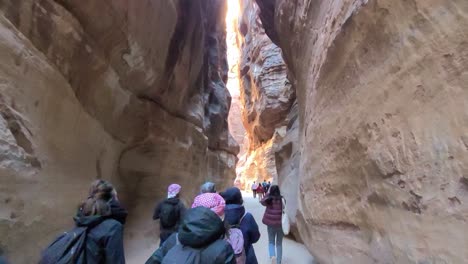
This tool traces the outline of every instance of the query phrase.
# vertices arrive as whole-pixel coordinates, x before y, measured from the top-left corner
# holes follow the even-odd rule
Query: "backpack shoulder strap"
[[[243,216],[240,218],[239,225],[241,224],[243,220],[247,213],[246,211]]]

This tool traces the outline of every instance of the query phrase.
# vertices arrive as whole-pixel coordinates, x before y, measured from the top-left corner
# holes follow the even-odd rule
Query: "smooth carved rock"
[[[60,232],[72,226],[72,217],[79,202],[86,197],[89,184],[98,177],[109,179],[118,187],[119,197],[131,212],[126,228],[126,254],[129,262],[143,262],[138,258],[154,249],[158,237],[150,217],[155,201],[166,196],[167,183],[178,182],[183,186],[182,196],[188,204],[204,180],[213,180],[221,190],[234,180],[239,147],[227,130],[227,118],[231,98],[225,86],[227,71],[224,18],[227,2],[219,0],[197,1],[156,1],[86,0],[82,1],[44,0],[0,0],[0,7],[0,155],[0,234],[1,238],[0,246],[14,263],[32,263],[37,261],[39,252]]]
[[[298,159],[298,184],[284,186],[283,190],[297,194],[297,226],[302,239],[320,263],[462,263],[468,258],[465,238],[468,207],[466,181],[468,162],[466,135],[468,128],[468,92],[466,88],[468,61],[468,6],[466,1],[404,1],[376,0],[316,1],[256,0],[261,11],[260,18],[267,33],[281,49],[289,72],[288,77],[296,89],[299,111],[298,142],[300,157],[285,158],[283,149],[278,157],[282,164]],[[281,170],[277,173],[280,180],[289,173]]]

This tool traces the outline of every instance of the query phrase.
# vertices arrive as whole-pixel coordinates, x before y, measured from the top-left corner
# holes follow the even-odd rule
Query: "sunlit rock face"
[[[136,250],[149,249],[156,240],[155,227],[151,222],[151,213],[156,200],[164,197],[167,185],[173,182],[181,183],[184,201],[190,202],[202,181],[209,180],[216,182],[221,190],[235,179],[236,155],[240,149],[227,130],[227,116],[231,98],[226,89],[227,71],[224,17],[226,10],[225,1],[142,1],[100,0],[68,1],[0,0],[0,204],[0,246],[14,263],[34,263],[40,252],[54,236],[72,226],[72,217],[79,201],[85,198],[90,182],[97,177],[111,180],[118,187],[120,200],[129,207],[130,214],[126,228],[127,255],[130,261],[138,254]]]
[[[289,71],[288,78],[295,88],[298,100],[298,149],[301,156],[283,160],[283,164],[297,162],[298,187],[296,220],[301,237],[320,263],[464,263],[468,258],[467,243],[468,195],[468,133],[468,4],[465,0],[445,1],[362,0],[322,1],[257,0],[263,25],[274,43],[280,46]],[[282,153],[294,153],[294,144],[291,149],[285,145]]]
[[[249,186],[254,181],[272,180],[277,181],[277,170],[275,160],[275,152],[277,143],[281,142],[286,130],[286,118],[295,99],[294,90],[287,78],[287,71],[286,66],[282,58],[281,49],[273,43],[265,33],[259,18],[259,9],[253,1],[241,1],[241,17],[238,28],[239,44],[241,51],[241,58],[239,66],[241,98],[243,106],[242,117],[248,139],[248,146],[246,155],[240,158],[238,177],[241,183],[245,187]]]

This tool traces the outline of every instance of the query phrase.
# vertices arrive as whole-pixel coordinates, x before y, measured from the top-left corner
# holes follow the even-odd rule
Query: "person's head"
[[[106,201],[108,201],[116,195],[116,191],[112,184],[107,181],[100,179],[93,182],[89,190],[89,197],[94,197],[98,199],[102,199]]]
[[[215,184],[212,182],[207,182],[202,185],[201,184],[200,192],[203,193],[216,193],[216,191]]]
[[[96,215],[103,216],[107,216],[111,214],[110,206],[108,202],[117,194],[113,186],[108,182],[104,180],[95,180],[91,185],[88,198],[81,204],[80,208],[84,216],[92,216]]]
[[[269,190],[269,192],[270,196],[277,197],[281,197],[281,193],[278,185],[272,185]]]
[[[263,181],[266,182],[266,180]]]
[[[181,220],[180,227],[178,231],[178,239],[182,245],[197,248],[203,248],[217,240],[224,235],[226,231],[225,224],[217,214],[211,210],[203,206],[199,206],[199,207],[188,209]]]
[[[270,183],[272,182],[268,181],[269,184],[272,184]]]
[[[223,192],[219,194],[225,199],[226,204],[236,204],[241,205],[243,204],[243,200],[241,192],[239,188],[235,187],[232,187],[227,189]]]
[[[217,214],[220,218],[224,218],[224,209],[226,204],[224,199],[223,198],[223,197],[216,193],[206,193],[196,196],[192,205],[192,208],[201,207],[199,206],[205,207],[210,209]]]
[[[181,191],[181,186],[177,184],[172,184],[168,186],[168,194],[167,198],[175,198],[179,197],[180,189]]]

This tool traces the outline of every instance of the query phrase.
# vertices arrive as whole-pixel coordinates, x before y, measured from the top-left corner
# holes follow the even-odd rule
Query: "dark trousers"
[[[257,191],[256,190],[252,190],[253,192],[253,198],[256,198]]]

